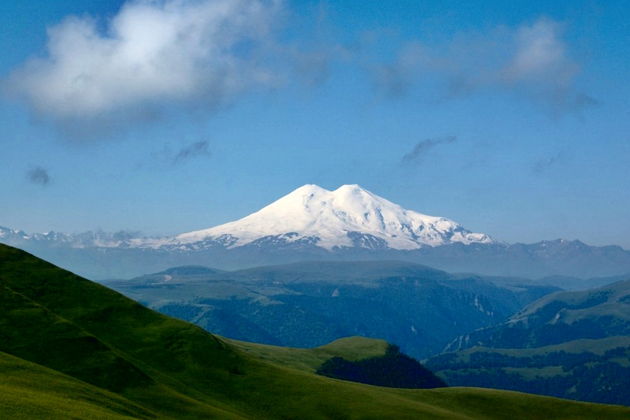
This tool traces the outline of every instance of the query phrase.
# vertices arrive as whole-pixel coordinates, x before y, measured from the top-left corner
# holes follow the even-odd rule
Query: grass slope
[[[12,418],[15,413],[26,418],[38,418],[37,407],[58,407],[47,417],[66,418],[75,410],[85,410],[85,415],[76,414],[79,418],[125,416],[181,419],[190,418],[348,418],[461,418],[621,418],[630,416],[630,408],[596,405],[502,391],[474,389],[404,390],[375,387],[317,376],[310,372],[261,360],[258,356],[212,335],[193,325],[158,314],[109,289],[81,278],[16,249],[0,245],[0,350],[13,356],[4,357],[3,372],[20,371],[18,378],[3,384],[6,389],[0,409],[0,417]],[[94,403],[81,408],[83,398]]]
[[[331,358],[338,357],[353,361],[386,355],[385,354],[389,344],[383,340],[360,337],[349,337],[336,340],[324,346],[309,349],[285,347],[246,342],[223,338],[229,343],[261,360],[309,372],[315,372],[325,362]]]
[[[45,418],[96,419],[101,418],[113,419],[154,418],[154,414],[113,393],[109,392],[53,370],[15,357],[5,353],[0,352],[0,415],[4,418],[16,419]]]
[[[586,401],[630,405],[630,336],[619,336],[600,339],[583,339],[550,346],[523,349],[515,348],[508,349],[500,348],[475,347],[457,352],[439,355],[427,360],[426,365],[449,384],[460,386],[475,386],[508,389]]]
[[[459,338],[450,344],[447,353],[433,357],[428,362],[429,367],[452,385],[489,387],[507,389],[593,402],[630,405],[630,295],[630,280],[625,280],[594,289],[583,291],[569,291],[553,293],[538,299],[503,323],[475,331]]]
[[[594,289],[583,291],[566,291],[549,294],[533,302],[501,324],[475,331],[462,337],[450,344],[449,350],[459,350],[476,345],[497,348],[530,348],[547,346],[582,339],[598,339],[616,336],[630,336],[630,280],[625,280]]]

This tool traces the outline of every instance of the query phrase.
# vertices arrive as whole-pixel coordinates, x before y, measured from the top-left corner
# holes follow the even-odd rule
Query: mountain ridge
[[[529,277],[567,276],[583,278],[615,276],[630,272],[630,252],[618,246],[591,246],[577,240],[560,239],[529,244],[500,242],[482,233],[474,233],[448,218],[431,216],[405,209],[356,185],[344,185],[332,191],[308,183],[254,213],[232,222],[175,236],[146,237],[137,232],[108,232],[96,231],[73,234],[54,232],[30,234],[20,230],[0,227],[0,242],[20,248],[93,279],[128,278],[176,266],[199,265],[228,270],[311,260],[402,260],[431,266],[451,272],[474,272],[486,275]]]
[[[559,289],[513,278],[509,285],[502,285],[476,275],[454,275],[419,264],[397,261],[321,261],[269,266],[213,274],[175,273],[171,270],[141,276],[135,279],[104,282],[108,286],[158,311],[196,324],[205,329],[231,338],[294,347],[310,347],[322,345],[335,339],[351,335],[380,337],[398,345],[410,356],[422,358],[436,353],[458,336],[484,326],[496,325],[535,299]]]
[[[407,209],[372,193],[355,184],[342,186],[331,192],[314,184],[306,184],[257,211],[237,220],[212,227],[168,237],[145,237],[133,232],[88,232],[72,235],[56,232],[31,234],[18,230],[0,227],[0,238],[13,238],[25,240],[54,241],[65,243],[78,248],[88,246],[104,247],[157,248],[174,248],[196,244],[196,248],[211,245],[222,245],[229,249],[250,244],[258,240],[274,237],[289,243],[303,241],[328,250],[344,247],[383,248],[410,250],[428,246],[438,246],[453,243],[496,243],[488,235],[481,233],[472,233],[459,224],[444,217],[431,216]]]
[[[393,249],[417,249],[424,246],[436,246],[452,243],[486,243],[495,242],[488,235],[470,232],[448,218],[431,216],[405,209],[354,184],[341,186],[332,192],[313,184],[307,184],[282,197],[260,210],[241,219],[211,228],[187,233],[176,236],[175,240],[184,243],[195,242],[208,239],[231,238],[229,247],[241,246],[265,237],[286,235],[286,241],[294,241],[302,239],[312,239],[316,245],[329,250],[338,247],[385,247]]]
[[[626,407],[588,404],[518,393],[484,389],[450,388],[411,390],[385,388],[331,379],[308,371],[267,362],[253,350],[249,353],[193,325],[158,314],[102,286],[81,278],[19,250],[0,245],[0,297],[15,304],[0,311],[0,336],[11,335],[11,340],[0,340],[0,388],[0,417],[21,419],[43,417],[192,419],[205,418],[309,418],[316,419],[339,418],[511,418],[528,415],[541,418],[577,418],[583,415],[600,418],[620,418],[630,412]],[[125,364],[148,377],[148,381],[112,382],[109,375],[128,371]],[[101,365],[92,357],[100,353],[121,359],[124,364],[114,363],[111,369],[93,371]],[[30,328],[16,329],[14,322],[29,316],[41,324],[38,333],[31,333]],[[76,338],[89,337],[107,344],[108,348],[84,346],[76,348]],[[264,352],[275,354],[292,350],[266,346]],[[27,299],[39,305],[36,310],[29,310]],[[62,318],[66,321],[61,325],[47,314]],[[336,344],[326,346],[327,351],[335,351]],[[81,381],[77,376],[87,379],[92,385]]]
[[[444,353],[430,358],[426,364],[452,386],[478,386],[508,389],[587,401],[630,405],[630,396],[627,392],[630,382],[630,279],[584,291],[562,291],[551,293],[532,302],[500,324],[476,330],[457,338],[447,346]]]

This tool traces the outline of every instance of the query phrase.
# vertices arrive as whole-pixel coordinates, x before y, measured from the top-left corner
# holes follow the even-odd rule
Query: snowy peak
[[[188,243],[211,240],[221,240],[231,247],[243,246],[265,237],[282,237],[286,243],[306,239],[318,246],[328,249],[339,247],[381,247],[397,249],[415,249],[425,246],[435,246],[453,243],[490,243],[492,239],[484,234],[470,232],[454,221],[441,217],[430,216],[405,209],[356,185],[344,185],[333,191],[308,183],[260,210],[239,220],[208,229],[188,233],[177,236],[175,242]]]

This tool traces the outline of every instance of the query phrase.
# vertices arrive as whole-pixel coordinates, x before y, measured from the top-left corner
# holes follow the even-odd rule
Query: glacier
[[[356,185],[344,185],[332,191],[313,184],[306,184],[258,211],[238,220],[207,229],[184,233],[166,241],[163,245],[189,244],[211,241],[221,241],[229,248],[243,246],[264,238],[277,237],[286,242],[309,240],[319,247],[330,250],[342,247],[384,247],[399,250],[412,250],[427,246],[438,246],[455,243],[469,244],[474,243],[494,243],[489,235],[469,231],[457,223],[447,218],[431,216],[403,208]]]

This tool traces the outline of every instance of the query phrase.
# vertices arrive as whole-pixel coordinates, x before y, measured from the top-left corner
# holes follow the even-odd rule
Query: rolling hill
[[[579,339],[595,339],[616,336],[630,336],[630,280],[625,280],[598,288],[585,291],[572,291],[552,293],[533,302],[505,322],[495,326],[478,330],[459,338],[449,345],[448,350],[456,350],[477,345],[501,348],[522,348],[546,346]]]
[[[589,404],[503,391],[464,388],[421,390],[390,389],[337,380],[317,375],[308,370],[264,360],[255,354],[192,325],[157,313],[107,288],[76,276],[14,248],[0,246],[0,375],[11,379],[1,384],[0,415],[13,418],[35,418],[45,409],[52,418],[178,418],[416,418],[420,417],[462,419],[531,417],[576,418],[619,418],[630,415],[630,410],[624,407]],[[380,344],[366,346],[373,353]],[[340,347],[353,347],[351,342]]]
[[[43,366],[0,352],[0,374],[2,378],[0,382],[0,415],[5,418],[17,419],[22,418],[75,418],[79,419],[94,418],[123,419],[152,418],[155,414],[118,395]]]
[[[495,326],[478,330],[454,340],[449,346],[450,352],[433,357],[427,362],[429,367],[450,384],[461,386],[479,386],[517,390],[580,400],[630,405],[630,282],[626,280],[592,290],[576,292],[559,292],[548,295],[532,303],[503,323]]]

